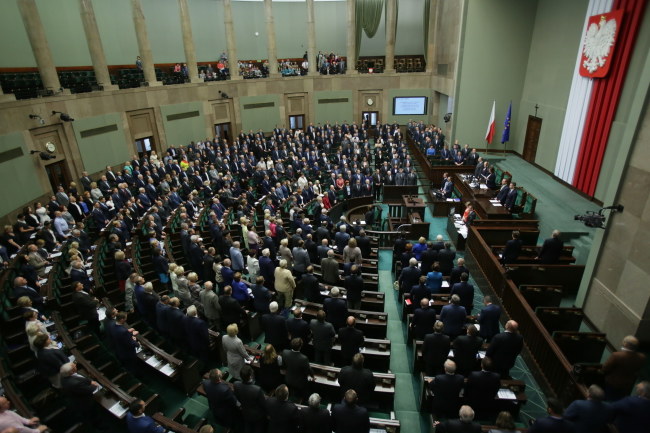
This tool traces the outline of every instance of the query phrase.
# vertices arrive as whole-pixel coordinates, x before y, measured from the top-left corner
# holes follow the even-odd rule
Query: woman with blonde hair
[[[92,181],[91,185],[91,189],[90,194],[93,201],[94,202],[98,201],[103,197],[103,193],[102,192],[98,187],[97,183]]]
[[[288,247],[288,238],[280,239],[280,243],[278,251],[279,255],[279,258],[285,260],[287,269],[291,270],[293,266],[293,256],[291,251]]]
[[[134,288],[135,290],[136,281],[138,277],[138,273],[132,272],[128,279],[125,283],[125,310],[130,313],[134,312],[135,299],[135,295]]]
[[[362,265],[362,254],[360,249],[357,245],[357,242],[355,238],[350,238],[348,244],[343,250],[343,257],[344,263],[353,263],[358,265]]]
[[[178,297],[182,302],[185,307],[187,307],[192,304],[192,298],[189,289],[189,283],[188,279],[184,275],[185,270],[182,266],[178,266],[175,270],[177,285],[178,293]]]
[[[127,260],[123,251],[120,250],[115,252],[114,259],[115,257],[115,271],[116,277],[118,281],[118,285],[120,292],[125,293],[125,288],[126,282],[132,272],[132,268],[131,263]]]
[[[222,345],[227,356],[227,365],[229,373],[236,379],[240,380],[240,372],[246,361],[252,361],[253,357],[247,353],[241,339],[237,336],[238,332],[238,325],[233,323],[227,326],[227,334],[222,337]]]
[[[170,281],[172,289],[173,296],[178,296],[177,276],[176,275],[175,271],[178,266],[176,263],[170,263],[169,266],[169,273]]]
[[[277,354],[273,344],[267,344],[265,348],[261,359],[260,360],[260,369],[259,373],[256,377],[256,381],[265,392],[269,395],[278,386],[283,383],[283,376],[279,367],[282,365],[282,358]]]

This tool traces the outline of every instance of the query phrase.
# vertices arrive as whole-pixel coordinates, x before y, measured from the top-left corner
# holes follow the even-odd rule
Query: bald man
[[[492,340],[486,352],[486,356],[491,358],[492,362],[492,371],[499,373],[502,379],[510,379],[509,371],[514,365],[517,357],[523,348],[523,337],[519,334],[517,322],[511,320],[506,323],[505,331],[495,336]]]
[[[639,341],[634,336],[628,335],[623,340],[621,349],[611,354],[603,366],[605,384],[606,400],[618,400],[629,395],[637,379],[638,373],[645,364],[646,360],[646,356],[642,353],[637,352]]]

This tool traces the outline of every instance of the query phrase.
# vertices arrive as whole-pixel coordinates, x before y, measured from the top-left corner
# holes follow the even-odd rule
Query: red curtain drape
[[[619,32],[611,67],[607,77],[595,79],[581,143],[573,182],[574,186],[590,196],[594,196],[612,124],[621,94],[627,71],[647,0],[615,0],[612,10],[624,9],[622,27]]]

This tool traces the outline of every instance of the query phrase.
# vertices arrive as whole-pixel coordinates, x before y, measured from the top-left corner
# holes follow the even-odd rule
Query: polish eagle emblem
[[[615,11],[590,17],[585,35],[582,49],[581,68],[580,75],[591,77],[604,77],[607,73],[611,62],[609,62],[613,55],[617,34],[620,29],[620,23],[622,16],[622,11]]]

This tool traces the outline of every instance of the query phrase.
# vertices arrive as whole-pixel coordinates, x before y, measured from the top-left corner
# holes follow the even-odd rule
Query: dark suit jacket
[[[353,356],[357,353],[364,342],[364,335],[362,331],[353,327],[347,326],[339,329],[338,332],[338,341],[341,346],[341,360],[346,365],[351,362]]]
[[[303,432],[308,433],[332,433],[332,421],[330,413],[326,408],[313,409],[308,407],[300,411],[300,424]]]
[[[434,379],[429,386],[434,395],[432,403],[432,408],[434,413],[440,416],[451,418],[457,417],[461,402],[460,393],[464,386],[464,377],[459,374],[445,374],[436,375]]]
[[[19,287],[14,287],[13,292],[15,298],[17,299],[23,296],[27,296],[32,302],[33,307],[37,309],[41,312],[43,312],[45,307],[43,299],[38,290],[30,287],[24,286]]]
[[[345,278],[344,286],[348,292],[346,293],[348,301],[352,302],[356,302],[361,300],[361,293],[364,289],[364,282],[362,277],[359,273],[355,275],[350,275]]]
[[[495,407],[494,399],[500,387],[500,378],[498,374],[494,372],[484,371],[473,371],[467,378],[467,382],[465,385],[465,398],[468,404],[476,411],[490,410]]]
[[[272,397],[266,400],[266,412],[268,415],[268,433],[295,433],[298,431],[299,411],[297,407],[294,403],[287,401],[281,401],[274,397]]]
[[[61,366],[68,362],[69,362],[68,358],[61,349],[51,348],[38,349],[37,358],[37,364],[38,370],[43,376],[48,377],[58,374]]]
[[[502,263],[507,264],[516,263],[517,259],[519,256],[523,242],[519,239],[511,239],[507,241],[502,254]]]
[[[240,403],[243,417],[245,422],[251,422],[256,423],[266,420],[266,409],[265,411],[266,401],[264,391],[258,386],[254,384],[237,381],[234,385],[234,392],[235,396]]]
[[[262,316],[262,327],[265,333],[265,342],[272,344],[277,351],[284,350],[288,345],[288,332],[285,317],[278,314],[270,313]]]
[[[453,338],[458,335],[462,334],[464,326],[466,322],[467,316],[465,308],[460,305],[449,304],[444,306],[441,311],[440,318],[444,325],[444,330],[443,332]]]
[[[549,417],[541,418],[537,419],[535,422],[528,430],[529,433],[575,433],[575,428],[573,424],[565,419],[548,416]]]
[[[112,334],[116,357],[121,360],[133,360],[136,356],[135,350],[138,345],[137,341],[133,340],[132,335],[124,326],[117,325],[112,328]]]
[[[457,366],[457,373],[467,376],[474,368],[477,362],[477,354],[483,343],[483,338],[477,336],[461,335],[454,340],[453,344],[454,356],[454,360]]]
[[[575,400],[568,406],[563,415],[564,418],[574,423],[576,433],[604,433],[608,430],[606,425],[610,420],[612,416],[612,410],[608,404],[591,400]]]
[[[603,366],[603,372],[605,376],[605,384],[615,389],[629,394],[636,381],[639,370],[645,365],[646,356],[640,352],[618,351],[611,354]]]
[[[469,270],[464,266],[455,266],[451,271],[450,276],[449,283],[453,288],[453,285],[460,282],[460,278],[462,274],[463,273],[467,273],[469,276]]]
[[[440,271],[446,276],[450,275],[453,268],[454,267],[453,262],[456,256],[455,251],[442,248],[444,249],[439,250],[438,255],[438,259],[440,267]]]
[[[628,396],[611,404],[614,420],[614,424],[617,428],[619,432],[632,433],[643,433],[647,431],[647,428],[650,423],[650,399],[636,396]]]
[[[363,407],[355,405],[350,406],[345,403],[341,403],[334,406],[332,410],[332,417],[335,433],[368,433],[370,429],[369,415],[367,409]]]
[[[305,299],[310,302],[321,303],[322,300],[320,292],[319,282],[316,276],[308,273],[303,275],[300,283],[303,289],[303,295]]]
[[[431,292],[426,285],[422,284],[417,284],[412,287],[410,291],[412,306],[416,307],[420,305],[420,301],[424,298],[428,298]]]
[[[96,389],[96,387],[91,384],[91,380],[81,375],[71,375],[73,376],[62,377],[61,382],[61,387],[65,394],[74,399],[77,404],[82,401],[90,398],[92,401],[91,397]]]
[[[422,273],[419,268],[412,266],[408,266],[403,268],[400,275],[399,280],[401,284],[405,291],[408,291],[412,287],[417,284],[418,284],[420,276],[422,276]]]
[[[545,240],[540,251],[539,256],[540,262],[546,264],[553,264],[558,262],[563,250],[563,241],[558,238],[550,238]]]
[[[76,310],[78,312],[82,319],[90,321],[98,321],[97,304],[92,296],[84,293],[78,292],[74,292],[71,297]]]
[[[340,385],[341,392],[344,394],[348,389],[353,389],[357,392],[358,398],[358,403],[362,405],[366,404],[372,401],[372,394],[375,388],[375,381],[372,371],[366,368],[358,369],[349,365],[341,368],[338,378],[338,381]]]
[[[429,307],[424,309],[418,308],[414,311],[414,315],[411,323],[413,327],[414,337],[417,339],[424,339],[427,334],[433,332],[433,326],[436,320],[436,314],[435,310]]]
[[[326,314],[326,320],[330,322],[334,327],[334,329],[338,329],[344,326],[348,315],[348,311],[346,301],[341,298],[326,298],[323,303],[323,308]]]
[[[490,304],[483,308],[479,316],[478,321],[480,328],[479,335],[485,339],[490,340],[499,333],[499,320],[501,312],[501,308],[495,304]]]
[[[449,336],[439,333],[430,333],[424,339],[422,349],[425,372],[427,376],[435,376],[443,372],[443,365],[448,356],[451,345]]]
[[[236,418],[241,417],[240,412],[237,406],[237,400],[234,393],[226,382],[215,383],[209,380],[203,380],[203,386],[208,400],[209,406],[213,413],[215,419],[218,423],[227,427],[232,427],[236,422]]]
[[[184,341],[185,337],[185,331],[184,322],[186,317],[183,313],[183,311],[178,308],[170,308],[166,315],[168,320],[167,325],[171,336],[176,342],[180,341]]]
[[[185,328],[186,340],[190,348],[190,351],[196,356],[206,353],[209,348],[209,343],[208,326],[205,321],[197,317],[191,317],[187,316],[184,321]]]
[[[514,189],[509,190],[505,198],[505,203],[504,201],[503,205],[507,210],[512,210],[516,203],[518,193],[516,188]]]
[[[523,347],[523,338],[519,333],[503,332],[493,338],[486,352],[486,356],[489,356],[493,360],[492,368],[501,375],[501,378],[507,378],[509,375],[509,370],[514,366],[516,359]]]
[[[299,319],[294,317],[287,320],[286,325],[288,331],[292,338],[301,338],[303,341],[303,343],[308,343],[310,331],[309,327],[309,323],[305,320],[301,318]]]
[[[436,429],[436,433],[482,433],[481,425],[475,422],[463,422],[458,419],[451,419],[445,421],[438,425]]]
[[[287,349],[282,352],[282,362],[284,367],[286,367],[285,381],[288,386],[294,388],[301,390],[306,390],[308,383],[308,376],[310,375],[311,369],[308,358],[302,353]]]
[[[457,294],[460,298],[460,305],[464,306],[468,315],[470,315],[473,309],[474,289],[473,285],[472,285],[467,282],[461,282],[453,285],[450,294],[452,295]]]

